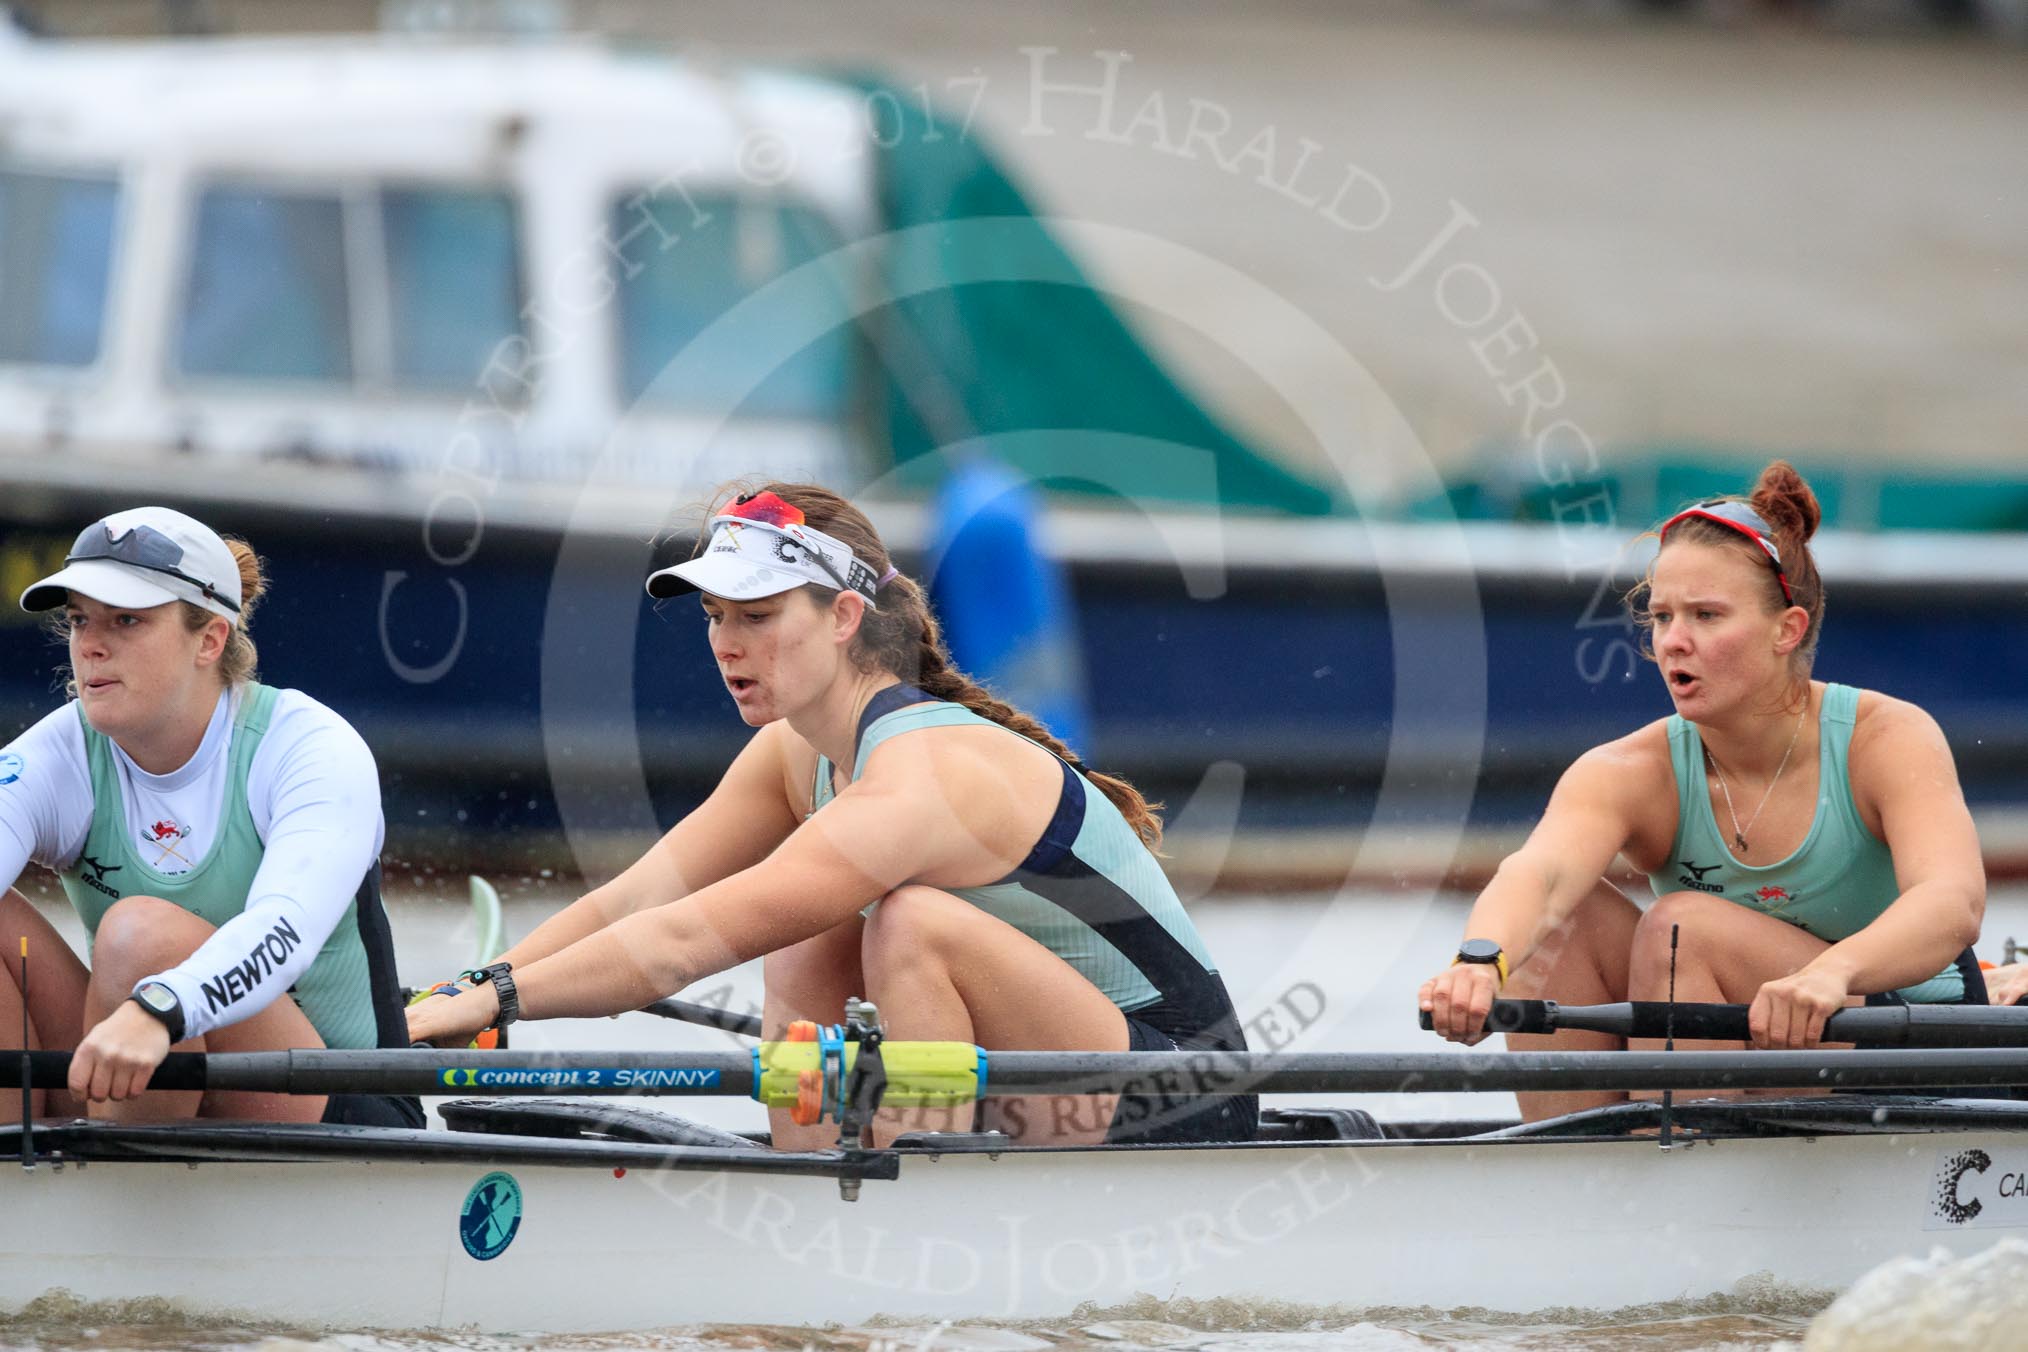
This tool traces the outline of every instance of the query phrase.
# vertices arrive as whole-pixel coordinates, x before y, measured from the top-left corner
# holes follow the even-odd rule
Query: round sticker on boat
[[[522,1216],[522,1193],[517,1181],[508,1173],[495,1171],[481,1178],[468,1192],[459,1221],[460,1236],[467,1253],[482,1262],[495,1258],[509,1246],[517,1233]]]
[[[19,754],[11,753],[0,754],[0,787],[16,782],[21,776],[25,768],[25,761]]]

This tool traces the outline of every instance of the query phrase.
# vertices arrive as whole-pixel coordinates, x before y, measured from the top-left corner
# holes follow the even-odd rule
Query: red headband
[[[1688,517],[1715,523],[1745,535],[1760,547],[1771,563],[1786,602],[1790,605],[1796,605],[1779,551],[1771,537],[1771,529],[1765,520],[1744,503],[1726,500],[1717,500],[1688,508],[1671,517],[1659,528],[1658,537],[1664,543],[1670,529]]]

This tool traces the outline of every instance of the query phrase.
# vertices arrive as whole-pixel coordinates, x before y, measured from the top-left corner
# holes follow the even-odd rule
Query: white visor
[[[780,526],[725,514],[712,519],[710,544],[697,557],[650,574],[645,584],[649,595],[660,600],[697,590],[733,601],[757,600],[810,584],[857,593],[876,610],[877,576],[840,541],[805,525]]]

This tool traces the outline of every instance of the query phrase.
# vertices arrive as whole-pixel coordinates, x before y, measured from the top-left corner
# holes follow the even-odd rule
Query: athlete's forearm
[[[568,946],[523,965],[516,962],[515,975],[524,1015],[530,1018],[597,1017],[632,1011],[678,991],[692,982],[734,964],[739,957],[709,939],[687,902],[622,917]]]
[[[594,1017],[631,1010],[674,994],[695,981],[803,940],[842,923],[886,889],[838,865],[828,844],[816,843],[800,851],[787,846],[763,864],[664,905],[651,906],[623,916],[569,946],[515,970],[517,985],[528,987],[523,1010],[531,1018]]]
[[[181,963],[150,977],[174,990],[183,1009],[186,1036],[194,1037],[257,1015],[286,993],[307,971],[331,935],[344,909],[326,904],[313,908],[296,896],[271,894],[257,899],[223,925]]]
[[[1963,888],[1945,882],[1929,882],[1910,889],[1866,928],[1825,950],[1807,967],[1839,973],[1854,994],[1873,994],[1916,985],[1938,975],[1978,937],[1984,899],[1968,895]]]
[[[1507,856],[1478,897],[1466,925],[1465,937],[1492,940],[1502,947],[1512,968],[1526,959],[1557,919],[1553,914],[1555,879],[1523,853]]]
[[[274,758],[248,774],[248,792],[268,805],[261,858],[241,913],[228,919],[189,958],[155,977],[174,990],[183,1004],[186,1034],[192,1036],[250,1018],[284,996],[310,968],[348,913],[375,863],[382,830],[378,781],[371,755],[356,733],[340,724],[324,723],[305,731],[272,729],[261,750]]]
[[[587,940],[603,931],[627,912],[609,905],[608,889],[602,887],[586,894],[545,920],[523,939],[499,955],[499,959],[509,962],[517,972]]]
[[[636,914],[660,909],[689,895],[699,884],[682,864],[688,855],[673,843],[685,824],[662,839],[623,873],[591,891],[549,918],[501,957],[515,965],[516,969],[552,956]]]

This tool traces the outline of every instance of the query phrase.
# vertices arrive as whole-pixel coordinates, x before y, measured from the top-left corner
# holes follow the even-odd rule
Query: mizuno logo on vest
[[[1709,873],[1715,870],[1719,865],[1698,866],[1688,859],[1678,861],[1685,871],[1677,880],[1682,885],[1705,893],[1721,894],[1725,891],[1722,885],[1704,883],[1703,878]]]
[[[302,942],[299,932],[286,920],[279,920],[271,931],[254,945],[247,957],[216,980],[202,984],[210,1010],[214,1013],[236,1003],[254,990],[264,978],[281,966]]]
[[[79,878],[87,886],[109,897],[118,900],[122,894],[104,882],[107,873],[121,871],[122,865],[106,865],[89,856],[83,856],[80,860]],[[90,870],[89,876],[84,870]]]

